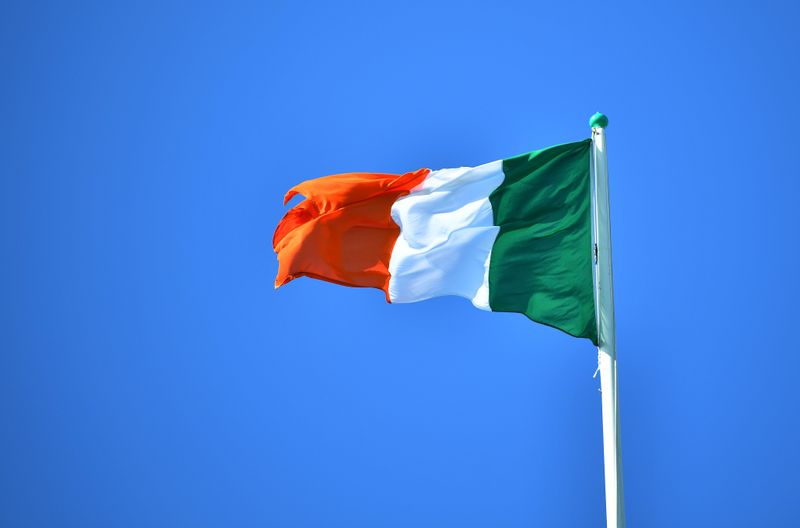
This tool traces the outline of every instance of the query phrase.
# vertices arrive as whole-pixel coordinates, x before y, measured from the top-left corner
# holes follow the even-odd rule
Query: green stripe
[[[503,161],[504,182],[490,195],[495,224],[501,228],[492,250],[489,274],[489,303],[493,311],[523,313],[534,321],[554,327],[574,336],[588,338],[597,345],[597,330],[593,287],[590,167],[591,139],[560,145],[511,158]]]

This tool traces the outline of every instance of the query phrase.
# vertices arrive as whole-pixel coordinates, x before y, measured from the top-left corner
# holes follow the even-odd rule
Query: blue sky
[[[588,117],[598,109],[608,115],[623,454],[629,525],[652,527],[800,526],[800,397],[797,391],[799,177],[798,158],[800,16],[793,2],[345,3],[9,3],[0,18],[0,240],[4,251],[0,265],[0,525],[12,527],[273,527],[277,528],[602,526],[604,513],[600,404],[593,346],[517,315],[480,312],[463,299],[445,298],[412,305],[387,306],[380,291],[350,289],[305,279],[274,292],[275,258],[270,244],[285,190],[301,180],[343,171],[397,171],[476,164],[589,136]]]

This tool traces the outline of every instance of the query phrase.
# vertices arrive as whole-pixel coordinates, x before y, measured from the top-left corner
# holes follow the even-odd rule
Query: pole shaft
[[[613,286],[607,159],[604,127],[592,127],[593,137],[593,174],[594,234],[596,247],[595,284],[595,293],[598,327],[598,365],[601,381],[605,485],[607,528],[625,528],[625,523],[618,398]]]

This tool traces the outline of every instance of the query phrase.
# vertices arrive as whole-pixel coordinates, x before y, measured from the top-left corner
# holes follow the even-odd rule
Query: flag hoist
[[[409,303],[440,296],[459,296],[468,299],[476,308],[494,312],[516,312],[577,337],[586,338],[598,347],[601,382],[607,515],[608,528],[624,527],[622,480],[620,455],[607,166],[605,142],[606,117],[597,113],[591,118],[592,138],[559,145],[476,166],[432,170],[424,168],[402,174],[354,172],[307,180],[289,190],[284,202],[299,194],[306,198],[287,212],[275,231],[272,243],[279,260],[276,289],[303,275],[347,286],[379,288],[389,303]]]

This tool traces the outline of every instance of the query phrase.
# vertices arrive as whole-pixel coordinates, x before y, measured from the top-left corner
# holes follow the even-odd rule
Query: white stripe
[[[488,273],[492,247],[500,229],[494,225],[492,208],[488,195],[503,182],[502,161],[496,161],[473,168],[445,169],[431,172],[421,185],[410,194],[397,200],[391,209],[392,219],[402,228],[390,260],[389,296],[393,303],[415,302],[439,296],[452,295],[470,299],[476,307],[489,311]]]

